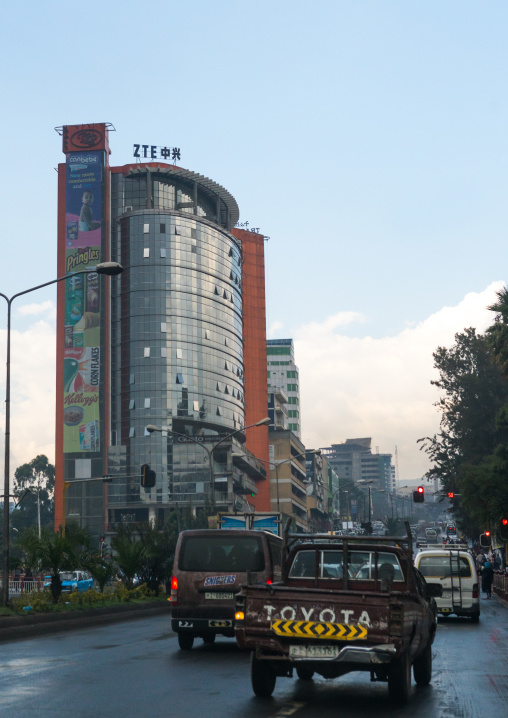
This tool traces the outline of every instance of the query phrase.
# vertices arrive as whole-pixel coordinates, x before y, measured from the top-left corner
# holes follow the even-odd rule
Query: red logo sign
[[[70,140],[72,145],[77,148],[84,148],[89,149],[100,145],[103,139],[102,133],[95,129],[85,128],[77,131],[72,134]]]

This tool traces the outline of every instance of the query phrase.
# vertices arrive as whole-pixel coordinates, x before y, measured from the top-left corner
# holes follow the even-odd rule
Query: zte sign
[[[141,144],[133,144],[133,154],[134,158],[147,159],[180,160],[181,158],[180,148],[173,147],[173,148],[164,146],[164,147]]]

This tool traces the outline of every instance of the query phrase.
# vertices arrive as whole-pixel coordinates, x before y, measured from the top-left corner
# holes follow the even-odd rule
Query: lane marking
[[[288,706],[283,706],[277,713],[273,715],[273,718],[284,718],[288,716],[292,715],[301,708],[305,706],[305,703],[292,701],[286,705]]]

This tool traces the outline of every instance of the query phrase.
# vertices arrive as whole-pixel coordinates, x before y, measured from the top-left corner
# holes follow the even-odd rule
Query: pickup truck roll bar
[[[412,564],[413,548],[413,540],[408,520],[404,522],[406,530],[406,537],[386,536],[382,537],[341,535],[336,535],[325,533],[315,533],[311,534],[301,533],[290,533],[291,520],[290,518],[283,533],[282,562],[282,573],[284,580],[287,579],[287,559],[292,548],[299,543],[334,544],[342,547],[345,564],[350,545],[362,544],[366,548],[375,549],[382,545],[401,548],[406,554],[408,562]],[[344,589],[348,589],[348,575],[345,569],[343,573],[344,581]]]

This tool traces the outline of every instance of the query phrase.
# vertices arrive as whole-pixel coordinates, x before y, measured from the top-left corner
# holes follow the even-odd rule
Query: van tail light
[[[178,582],[178,580],[176,576],[172,576],[171,583],[171,594],[170,601],[172,605],[176,606],[177,604]]]
[[[479,595],[478,584],[474,584],[472,590],[472,598],[475,599],[479,597]]]

